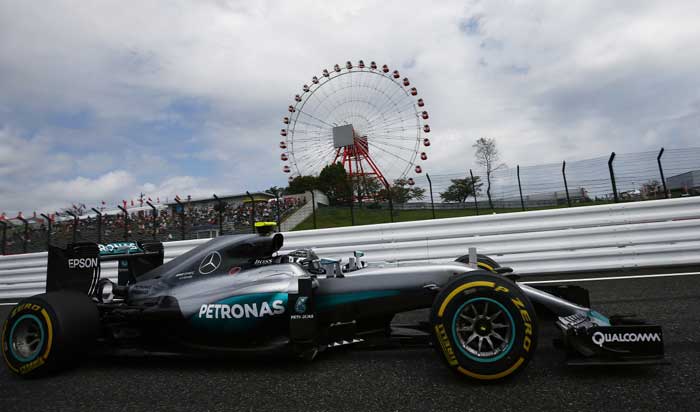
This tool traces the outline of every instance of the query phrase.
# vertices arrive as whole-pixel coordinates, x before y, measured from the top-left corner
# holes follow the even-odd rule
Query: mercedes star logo
[[[205,257],[202,261],[199,266],[199,270],[200,274],[208,274],[213,272],[218,269],[220,265],[222,260],[221,256],[218,251],[213,251]]]

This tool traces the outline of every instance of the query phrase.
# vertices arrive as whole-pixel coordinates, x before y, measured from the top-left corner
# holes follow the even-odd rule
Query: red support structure
[[[341,147],[336,150],[336,155],[333,163],[340,161],[348,172],[348,176],[352,181],[355,176],[363,176],[361,177],[373,176],[377,178],[384,187],[390,186],[379,168],[370,156],[368,144],[366,136],[359,137],[355,135],[352,145]],[[365,163],[371,170],[365,171]],[[356,164],[353,170],[353,162]]]

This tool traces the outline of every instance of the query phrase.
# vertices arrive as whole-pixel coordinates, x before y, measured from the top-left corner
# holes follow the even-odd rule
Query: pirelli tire
[[[89,297],[82,293],[71,291],[57,291],[34,296],[23,300],[13,308],[3,326],[1,342],[4,362],[12,373],[27,378],[40,376],[73,366],[83,359],[95,343],[99,332],[99,314],[96,306]]]
[[[482,254],[477,254],[477,267],[481,269],[496,273],[496,269],[502,267],[495,260],[486,255]],[[455,261],[462,263],[469,264],[470,262],[468,254],[459,257]]]
[[[481,381],[493,381],[507,378],[521,371],[531,359],[537,346],[538,328],[533,306],[529,299],[514,282],[484,270],[476,270],[455,278],[444,287],[436,297],[432,307],[430,320],[434,346],[446,365],[456,373],[471,379]]]

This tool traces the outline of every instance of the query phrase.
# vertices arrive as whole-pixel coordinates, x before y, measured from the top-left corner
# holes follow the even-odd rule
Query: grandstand
[[[128,240],[145,240],[156,239],[162,241],[182,240],[214,237],[220,234],[249,233],[255,221],[282,221],[307,202],[305,194],[284,196],[278,199],[266,191],[205,198],[192,198],[150,206],[138,201],[136,206],[125,207],[126,213],[120,208],[98,210],[73,216],[67,212],[27,217],[3,218],[0,229],[5,231],[5,254],[45,251],[50,238],[51,245],[63,246],[74,241],[106,242]]]

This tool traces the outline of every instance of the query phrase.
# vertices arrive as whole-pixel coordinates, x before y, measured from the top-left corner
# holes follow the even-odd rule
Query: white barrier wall
[[[504,265],[513,267],[520,274],[541,274],[669,265],[700,264],[700,198],[680,198],[663,200],[491,215],[314,230],[285,233],[284,251],[313,246],[320,256],[345,256],[356,250],[363,250],[367,261],[448,261],[467,253],[468,247],[476,247],[480,253],[488,254]],[[0,300],[33,295],[44,291],[47,252],[0,257]],[[165,243],[165,258],[169,260],[207,240],[191,240]],[[116,279],[116,262],[105,262],[102,275]]]

